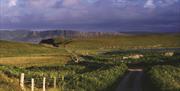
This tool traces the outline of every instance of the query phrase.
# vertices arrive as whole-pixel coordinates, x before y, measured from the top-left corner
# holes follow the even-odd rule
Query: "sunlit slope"
[[[67,54],[65,50],[62,48],[58,48],[48,47],[41,45],[36,44],[20,43],[14,42],[4,41],[0,41],[0,55],[1,57],[6,56],[20,56],[27,55],[25,56],[32,55],[56,55]]]
[[[68,48],[79,50],[98,50],[115,49],[136,49],[141,48],[139,49],[148,48],[163,48],[167,47],[169,48],[176,47],[180,47],[180,41],[179,43],[180,38],[180,34],[169,35],[167,34],[158,34],[154,35],[145,35],[127,36],[120,36],[102,37],[79,39],[74,39],[72,43],[68,44]]]
[[[0,41],[0,64],[10,65],[23,66],[33,66],[37,65],[39,66],[43,65],[58,64],[63,64],[69,61],[70,59],[70,54],[66,52],[66,50],[62,48],[58,48],[48,47],[41,45],[35,44],[21,43],[5,41]]]
[[[72,42],[66,45],[66,48],[75,51],[94,50],[98,51],[112,49],[134,49],[153,48],[179,48],[180,46],[180,34],[169,35],[167,34],[158,34],[154,35],[143,35],[125,36],[114,36],[102,37],[88,38],[84,38],[72,39]],[[1,57],[6,56],[13,56],[32,55],[44,55],[42,54],[49,55],[59,55],[63,54],[63,55],[67,53],[63,47],[61,45],[59,48],[51,47],[44,46],[36,44],[20,43],[4,41],[0,41],[0,55]]]

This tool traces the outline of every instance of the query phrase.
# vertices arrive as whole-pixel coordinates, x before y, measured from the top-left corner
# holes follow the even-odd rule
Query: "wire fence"
[[[63,85],[64,87],[64,76],[60,77],[44,77],[30,78],[26,78],[24,73],[21,73],[20,78],[20,83],[19,84],[22,90],[25,91],[26,86],[27,88],[31,88],[31,91],[34,91],[34,88],[41,88],[44,90],[42,91],[46,91],[47,88],[56,88],[61,86],[61,89]]]

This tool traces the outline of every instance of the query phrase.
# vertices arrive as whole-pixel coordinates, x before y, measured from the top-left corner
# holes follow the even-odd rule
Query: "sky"
[[[0,29],[34,29],[38,30],[43,29],[63,29],[69,30],[92,31],[163,31],[180,31],[180,0],[0,0]]]

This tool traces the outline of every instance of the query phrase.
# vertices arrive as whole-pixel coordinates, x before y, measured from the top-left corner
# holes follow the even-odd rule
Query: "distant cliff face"
[[[47,39],[59,36],[63,36],[67,38],[77,38],[81,37],[86,38],[91,37],[106,36],[122,35],[125,35],[121,33],[116,32],[118,33],[113,32],[109,33],[111,32],[87,32],[73,31],[57,30],[52,30],[40,31],[36,31],[20,30],[9,31],[5,30],[7,31],[0,31],[0,40],[8,40],[13,41],[24,42],[39,43],[41,40],[46,39]]]

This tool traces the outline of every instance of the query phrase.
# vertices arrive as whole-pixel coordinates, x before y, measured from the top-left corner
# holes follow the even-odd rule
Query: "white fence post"
[[[31,91],[34,91],[34,79],[32,77],[31,82]]]
[[[23,91],[25,90],[24,85],[24,73],[21,73],[20,80],[20,86]]]
[[[45,91],[46,87],[45,84],[46,86],[45,82],[46,84],[46,78],[44,76],[43,81],[43,91]]]
[[[64,81],[64,75],[62,75],[62,81]]]
[[[56,77],[54,77],[54,88],[56,88]]]

